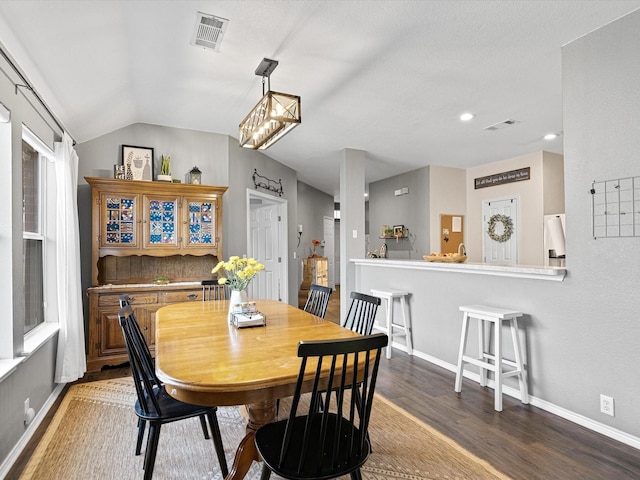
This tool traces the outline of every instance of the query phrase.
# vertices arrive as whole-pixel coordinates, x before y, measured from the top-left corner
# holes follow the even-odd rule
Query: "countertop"
[[[456,263],[430,262],[423,260],[407,260],[379,259],[366,258],[349,260],[357,265],[378,267],[383,268],[402,268],[449,272],[515,277],[516,278],[530,278],[544,280],[561,281],[565,278],[567,271],[565,267],[552,267],[528,265],[506,265],[479,263],[474,262]]]

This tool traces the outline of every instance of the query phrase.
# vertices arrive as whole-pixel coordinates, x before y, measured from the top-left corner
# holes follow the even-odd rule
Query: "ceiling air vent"
[[[509,119],[502,121],[484,128],[484,130],[493,131],[503,129],[508,127],[516,123],[520,123],[517,120]]]
[[[219,52],[220,46],[229,21],[228,19],[223,18],[201,12],[198,12],[194,36],[191,42],[192,45]]]

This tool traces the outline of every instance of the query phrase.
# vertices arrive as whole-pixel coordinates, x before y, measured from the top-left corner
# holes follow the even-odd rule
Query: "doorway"
[[[483,263],[510,264],[518,264],[518,245],[517,241],[518,233],[518,201],[517,197],[504,199],[487,201],[483,202]]]
[[[248,256],[255,258],[265,266],[265,270],[255,277],[249,286],[249,297],[257,299],[269,299],[283,301],[288,303],[288,283],[287,230],[287,201],[270,195],[247,189],[247,235]]]

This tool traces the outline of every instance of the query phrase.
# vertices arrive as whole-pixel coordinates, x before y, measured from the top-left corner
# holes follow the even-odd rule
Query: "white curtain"
[[[56,383],[68,383],[82,377],[86,369],[84,322],[82,304],[82,292],[80,266],[79,226],[77,204],[77,186],[78,156],[74,149],[71,137],[65,131],[62,142],[55,142],[56,201],[56,249],[58,316],[60,326],[55,377]]]

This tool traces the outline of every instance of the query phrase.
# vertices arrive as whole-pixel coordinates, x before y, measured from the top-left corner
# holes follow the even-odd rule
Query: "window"
[[[24,328],[25,334],[44,322],[44,264],[45,240],[43,222],[43,192],[44,188],[43,177],[43,166],[44,162],[37,150],[29,143],[23,139],[22,143],[23,193],[22,197],[23,217],[23,264],[24,308],[25,313]]]

